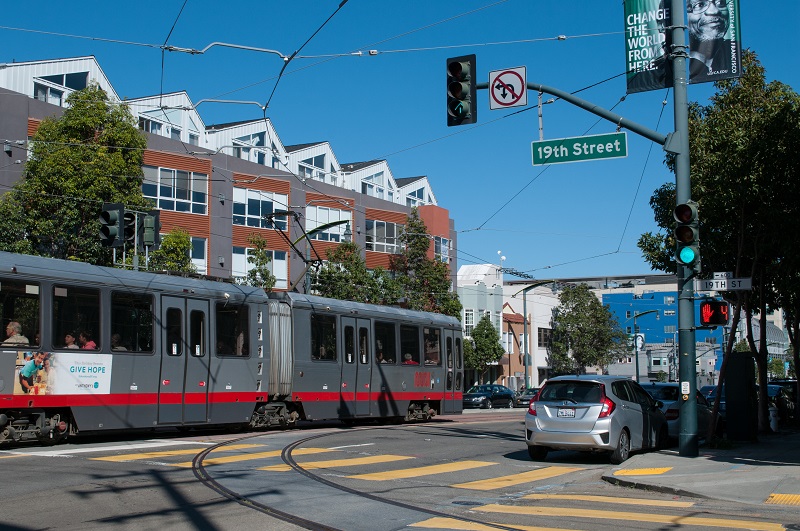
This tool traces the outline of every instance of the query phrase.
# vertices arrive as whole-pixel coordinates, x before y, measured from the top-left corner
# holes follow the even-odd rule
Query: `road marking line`
[[[524,526],[494,523],[485,525],[478,523],[459,520],[454,518],[435,517],[423,521],[408,525],[408,527],[412,527],[434,529],[447,529],[457,531],[496,531],[499,527],[505,529],[517,529],[521,531],[568,531],[564,529],[534,526]]]
[[[693,506],[694,502],[688,502],[633,498],[619,498],[606,496],[588,495],[578,495],[542,494],[531,494],[523,497],[523,499],[562,500],[572,500],[621,504],[651,506],[688,508]]]
[[[764,503],[769,504],[787,505],[796,506],[800,506],[800,494],[780,494],[772,493]]]
[[[203,460],[203,466],[211,465],[225,464],[264,458],[280,457],[282,454],[282,450],[272,450],[274,451],[261,452],[222,457],[212,458]],[[322,448],[303,448],[292,451],[292,455],[307,455],[330,452],[330,449]],[[193,462],[184,462],[171,465],[178,467],[191,467]]]
[[[54,457],[85,453],[133,450],[157,447],[185,445],[205,445],[207,446],[213,443],[207,443],[195,441],[160,441],[156,440],[137,444],[84,448],[62,449],[58,450],[44,451],[26,452],[10,451],[10,453],[23,456],[50,457]]]
[[[123,462],[127,461],[140,460],[198,453],[203,448],[189,448],[191,449],[172,450],[132,454],[127,454],[90,458],[90,460],[94,460],[114,462]],[[224,451],[258,447],[262,447],[262,445],[252,444],[241,444],[239,445],[231,445],[222,447],[219,449]]]
[[[637,522],[659,523],[688,526],[692,525],[733,529],[746,529],[758,531],[784,531],[785,527],[780,524],[757,521],[694,517],[681,515],[669,515],[613,511],[591,510],[575,508],[523,507],[491,504],[480,507],[473,507],[472,510],[478,511],[531,516],[548,516],[582,518],[618,520],[625,520]]]
[[[364,465],[384,463],[414,458],[409,456],[387,455],[378,455],[376,456],[368,456],[346,459],[342,459],[322,461],[314,461],[299,463],[299,465],[302,469],[307,470]],[[257,470],[284,472],[292,469],[288,464],[279,464],[257,468]]]
[[[551,466],[512,475],[451,485],[451,487],[485,491],[497,489],[550,478],[577,471],[584,470],[580,468],[555,466]]]
[[[613,476],[644,475],[660,475],[672,470],[672,467],[665,467],[661,468],[649,468],[631,469],[621,470],[614,472]]]
[[[450,472],[466,470],[474,468],[492,465],[496,465],[498,463],[477,461],[461,461],[450,463],[390,471],[346,476],[347,478],[374,481],[381,481],[397,479],[405,479]]]

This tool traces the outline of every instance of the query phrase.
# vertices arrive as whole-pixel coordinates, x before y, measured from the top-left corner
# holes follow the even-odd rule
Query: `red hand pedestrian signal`
[[[730,314],[728,302],[716,300],[707,300],[700,303],[700,321],[702,326],[711,326],[728,325]]]

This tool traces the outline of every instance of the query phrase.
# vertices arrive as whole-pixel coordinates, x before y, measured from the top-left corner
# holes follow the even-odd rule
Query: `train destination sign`
[[[627,134],[623,132],[612,133],[532,142],[532,162],[534,166],[541,165],[627,157]]]

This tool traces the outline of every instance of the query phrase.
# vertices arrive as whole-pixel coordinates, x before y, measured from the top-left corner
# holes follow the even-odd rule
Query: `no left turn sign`
[[[489,72],[490,110],[493,110],[527,105],[526,74],[526,67],[519,67]]]

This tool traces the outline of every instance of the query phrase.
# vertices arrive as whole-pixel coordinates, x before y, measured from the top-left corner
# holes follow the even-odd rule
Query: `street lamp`
[[[655,309],[637,313],[635,311],[633,316],[628,320],[633,319],[633,330],[635,353],[635,380],[637,383],[640,381],[639,358],[640,341],[637,332],[636,322],[637,318],[650,313],[656,313],[656,319],[659,319],[660,315],[659,310]],[[642,346],[644,346],[643,341],[642,342]]]
[[[502,256],[502,251],[498,249],[497,253],[499,257],[499,265],[496,276],[498,281],[499,279],[502,286],[502,265],[506,258],[503,254]]]

